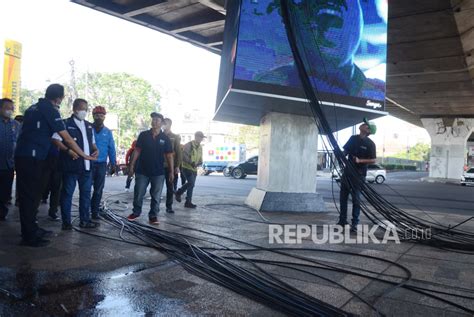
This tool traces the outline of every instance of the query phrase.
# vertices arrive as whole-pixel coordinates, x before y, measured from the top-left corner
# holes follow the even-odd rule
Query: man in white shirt
[[[80,228],[97,228],[99,224],[91,221],[91,215],[90,211],[92,178],[91,175],[91,166],[92,162],[81,158],[73,150],[63,143],[61,137],[57,134],[53,134],[53,142],[60,148],[60,167],[63,173],[63,183],[60,202],[61,206],[62,230],[72,230],[71,215],[72,199],[77,182],[80,190],[79,198],[79,206]],[[92,124],[84,119],[87,115],[88,105],[87,101],[83,99],[76,99],[73,104],[73,115],[69,118],[65,120],[66,129],[82,150],[87,155],[94,157],[98,157],[98,150],[96,146],[95,141]]]

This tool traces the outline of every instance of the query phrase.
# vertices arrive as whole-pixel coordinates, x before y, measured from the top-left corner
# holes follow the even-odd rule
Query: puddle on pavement
[[[0,293],[0,315],[30,315],[33,310],[36,314],[59,315],[69,314],[74,315],[127,316],[150,316],[168,314],[184,316],[190,316],[195,315],[184,308],[185,304],[183,300],[169,297],[159,293],[155,286],[144,276],[136,273],[151,269],[158,269],[174,264],[166,263],[154,266],[146,265],[136,265],[122,268],[108,272],[94,272],[83,270],[73,270],[61,272],[32,271],[27,264],[17,270],[0,268],[0,283],[2,287]]]

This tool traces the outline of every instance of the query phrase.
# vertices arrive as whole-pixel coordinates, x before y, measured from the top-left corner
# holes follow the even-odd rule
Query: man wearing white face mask
[[[14,108],[13,101],[7,98],[0,99],[0,221],[4,221],[8,213],[8,202],[11,198],[12,189],[12,185],[14,177],[14,150],[16,143],[20,126],[18,122],[12,119],[13,111]]]
[[[79,186],[79,204],[80,228],[96,228],[99,224],[91,221],[91,215],[90,211],[92,178],[91,172],[93,163],[80,157],[75,152],[62,142],[62,138],[57,134],[53,134],[53,141],[58,147],[60,151],[59,165],[63,174],[63,182],[60,200],[61,209],[62,227],[63,230],[72,230],[71,215],[72,199],[77,182]],[[73,104],[73,115],[64,121],[66,129],[85,154],[97,158],[98,152],[95,141],[92,124],[84,119],[87,115],[88,105],[87,101],[83,99],[76,99]]]

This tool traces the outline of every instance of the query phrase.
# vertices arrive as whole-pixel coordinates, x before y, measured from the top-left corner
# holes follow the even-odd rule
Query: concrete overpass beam
[[[429,178],[433,180],[439,180],[459,182],[463,172],[463,168],[467,161],[467,141],[469,137],[474,130],[474,119],[468,118],[441,117],[439,118],[421,118],[423,125],[431,137],[431,150],[430,161]]]
[[[326,210],[322,195],[316,193],[317,161],[317,149],[318,131],[314,122],[311,118],[302,116],[278,113],[269,113],[262,118],[260,126],[260,144],[257,186],[251,192],[247,198],[246,204],[255,209],[262,211],[318,212]]]

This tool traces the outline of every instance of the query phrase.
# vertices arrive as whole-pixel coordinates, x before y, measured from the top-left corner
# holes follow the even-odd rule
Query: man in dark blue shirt
[[[152,120],[152,129],[140,133],[129,169],[129,175],[136,174],[134,192],[133,213],[128,216],[128,220],[133,221],[139,217],[142,211],[143,200],[148,186],[151,182],[150,196],[151,195],[151,203],[149,215],[149,223],[153,225],[159,224],[157,217],[163,187],[165,179],[164,158],[166,157],[167,166],[169,167],[169,182],[173,184],[174,174],[174,167],[173,152],[171,142],[169,138],[161,129],[162,122],[164,118],[161,114],[154,112],[151,114]]]
[[[365,178],[367,173],[367,165],[376,162],[376,147],[374,143],[368,136],[375,133],[376,129],[375,125],[364,120],[364,123],[359,126],[360,131],[359,135],[353,135],[343,147],[344,153],[352,164],[345,169],[341,178],[340,201],[340,216],[338,224],[342,226],[347,225],[347,213],[348,197],[351,193],[352,201],[352,215],[351,232],[356,232],[360,214],[360,196],[362,183],[365,182]]]
[[[0,221],[4,221],[8,213],[8,203],[11,199],[12,187],[14,176],[14,150],[16,143],[20,126],[18,122],[12,119],[13,110],[14,108],[13,101],[7,98],[0,99]]]
[[[80,156],[87,160],[94,160],[96,159],[85,154],[72,138],[66,130],[58,110],[59,106],[64,98],[64,87],[58,84],[52,84],[47,88],[44,99],[39,99],[38,103],[31,106],[25,111],[24,120],[17,144],[15,155],[15,163],[17,174],[17,178],[22,239],[22,245],[37,247],[48,245],[49,241],[43,238],[51,232],[38,227],[36,220],[37,208],[42,192],[41,186],[40,186],[44,164],[51,146],[52,146],[51,137],[56,132],[62,137],[65,143],[69,148]]]

